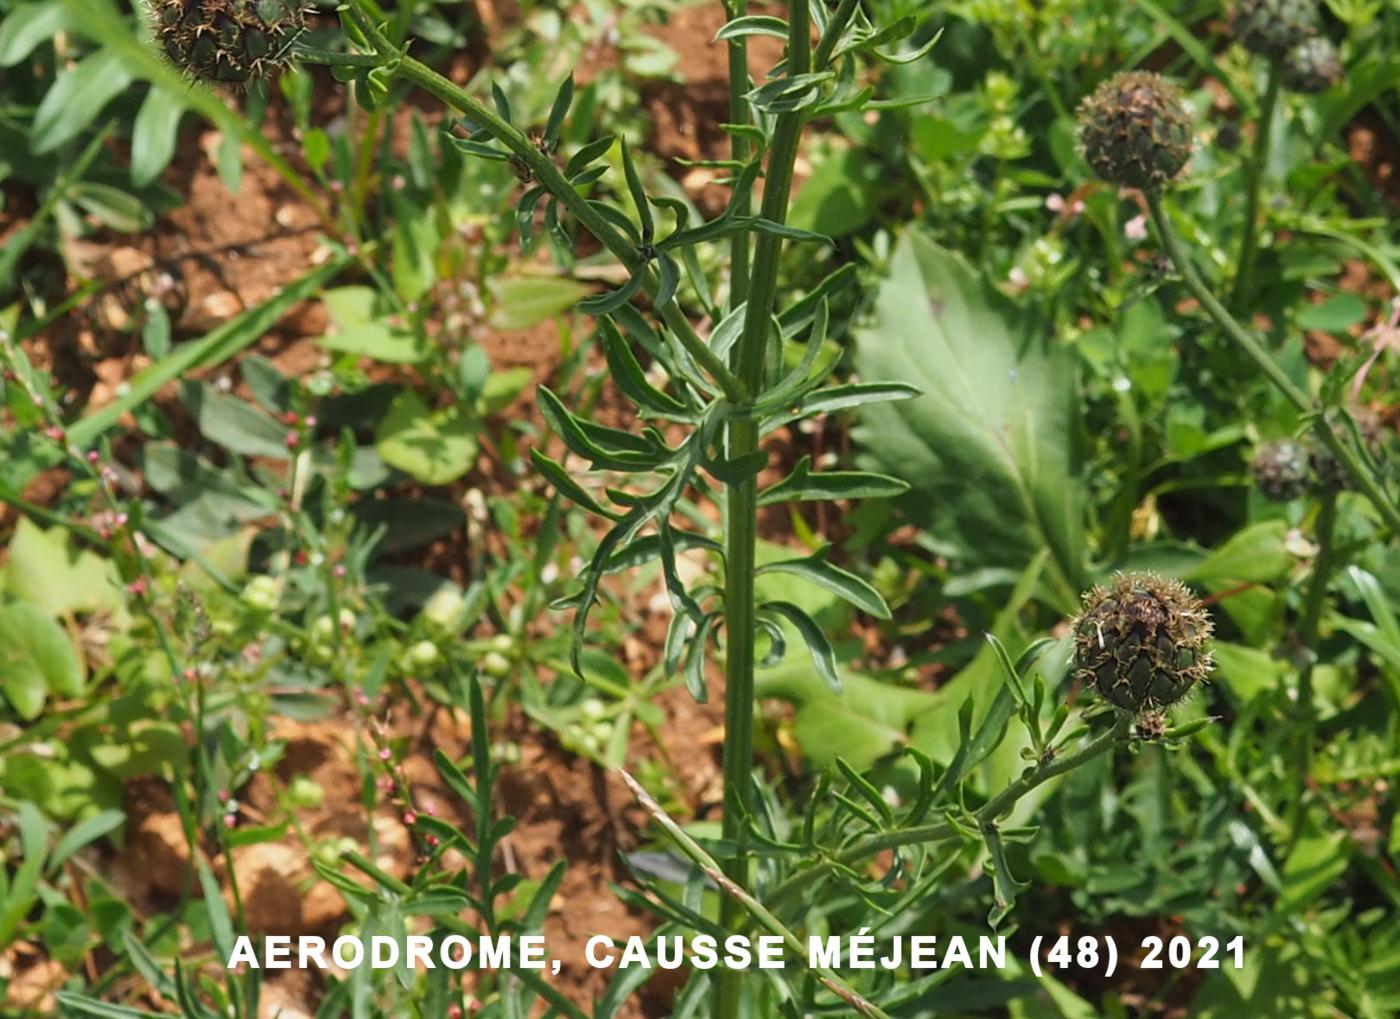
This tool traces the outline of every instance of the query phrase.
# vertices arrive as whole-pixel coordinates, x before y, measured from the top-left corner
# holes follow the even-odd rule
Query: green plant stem
[[[742,886],[729,878],[710,854],[675,822],[630,774],[621,770],[620,775],[638,801],[663,828],[686,856],[704,872],[727,897],[725,901],[735,903],[769,933],[782,939],[790,952],[799,958],[807,958],[808,954],[799,938]],[[863,997],[829,968],[822,966],[811,966],[821,983],[838,996],[859,1014],[874,1019],[890,1019],[887,1013]],[[725,1014],[730,1017],[737,1016],[736,1012]]]
[[[778,905],[836,868],[849,868],[882,852],[910,845],[939,842],[958,837],[966,829],[945,821],[887,832],[868,837],[796,874],[777,885],[769,899]],[[1130,740],[1134,718],[1120,713],[1113,727],[1093,740],[1078,752],[1064,757],[1058,757],[1029,769],[971,815],[979,827],[994,823],[1009,812],[1020,799],[1050,779],[1079,767],[1090,760]]]
[[[755,590],[757,512],[757,478],[750,477],[727,487],[725,506],[725,720],[723,754],[723,837],[734,849],[725,866],[725,878],[742,888],[749,884],[750,861],[744,846],[751,797],[755,686],[756,607]],[[747,292],[743,330],[731,360],[744,392],[757,395],[762,389],[764,362],[783,240],[775,234],[762,234],[756,241]],[[780,224],[786,221],[793,171],[804,120],[800,110],[779,116],[769,150],[760,215]],[[807,74],[811,65],[809,11],[805,1],[790,3],[786,74]],[[712,1011],[713,1019],[730,1019],[740,1014],[742,974],[726,968],[719,971]],[[727,424],[727,456],[737,460],[750,455],[758,449],[758,421],[746,415]],[[745,910],[732,895],[721,902],[721,925],[727,930],[739,929]]]
[[[1259,236],[1259,210],[1262,185],[1271,139],[1273,118],[1281,90],[1281,77],[1280,62],[1271,61],[1266,89],[1262,102],[1250,157],[1246,164],[1246,205],[1244,227],[1231,301],[1236,307],[1249,296],[1255,262],[1257,257]]]
[[[1313,416],[1313,431],[1338,460],[1357,488],[1371,503],[1392,532],[1400,532],[1400,512],[1358,457],[1339,437],[1307,393],[1296,385],[1268,353],[1256,337],[1243,327],[1220,302],[1200,278],[1186,254],[1169,221],[1158,194],[1147,194],[1150,212],[1164,250],[1180,274],[1187,288],[1216,323],[1256,364],[1285,398],[1301,413]]]
[[[1337,493],[1331,490],[1322,496],[1317,515],[1315,529],[1318,549],[1305,599],[1304,609],[1298,635],[1305,658],[1299,674],[1296,696],[1296,723],[1294,757],[1294,788],[1289,807],[1289,823],[1290,841],[1295,841],[1300,833],[1307,776],[1310,770],[1313,740],[1316,729],[1316,713],[1313,701],[1313,677],[1317,656],[1316,650],[1322,613],[1326,603],[1329,584],[1336,564],[1335,533]]]
[[[735,125],[750,125],[750,110],[747,95],[749,84],[747,37],[740,36],[728,41],[728,69],[730,122]],[[737,231],[730,241],[730,286],[729,309],[736,308],[747,300],[750,266],[750,241],[747,231]],[[748,163],[751,150],[748,138],[741,133],[731,135],[731,158],[738,164]],[[726,11],[729,20],[747,15],[747,0],[728,0]],[[750,213],[750,199],[746,196],[741,206],[735,210],[738,216],[747,217]]]
[[[644,290],[653,297],[659,290],[659,280],[635,246],[590,205],[585,197],[565,179],[553,160],[535,146],[525,134],[442,75],[405,54],[383,34],[366,0],[353,0],[349,12],[374,47],[384,67],[392,66],[395,75],[413,84],[465,115],[482,127],[530,169],[533,177],[633,274],[640,274]],[[663,320],[691,355],[708,372],[731,402],[744,403],[748,396],[724,362],[699,335],[673,299],[659,310]]]
[[[358,67],[374,68],[381,65],[383,61],[378,55],[346,53],[299,45],[295,48],[295,57],[299,62],[329,66]]]

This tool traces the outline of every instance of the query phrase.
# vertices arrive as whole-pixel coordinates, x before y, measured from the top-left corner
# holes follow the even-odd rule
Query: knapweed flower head
[[[1312,477],[1309,448],[1303,443],[1290,437],[1263,443],[1257,450],[1251,465],[1251,469],[1258,488],[1267,499],[1278,502],[1288,502],[1307,493]]]
[[[1283,59],[1294,47],[1317,32],[1317,13],[1315,0],[1238,0],[1233,21],[1233,33],[1236,41],[1252,52],[1273,59]]]
[[[1339,52],[1330,39],[1316,34],[1299,43],[1288,52],[1281,65],[1282,83],[1290,91],[1308,94],[1323,93],[1341,82],[1344,70]]]
[[[1178,581],[1143,571],[1118,574],[1108,588],[1096,586],[1084,596],[1083,612],[1073,621],[1075,673],[1082,681],[1092,683],[1102,696],[1120,709],[1136,714],[1161,710],[1181,700],[1198,683],[1208,678],[1213,663],[1207,646],[1212,630],[1211,619],[1199,598]]]
[[[272,76],[289,64],[292,45],[305,28],[305,15],[295,0],[148,0],[154,37],[171,62],[196,78],[210,83],[243,84]]]
[[[1192,144],[1191,122],[1182,94],[1174,85],[1155,73],[1134,71],[1119,74],[1102,83],[1078,108],[1079,140],[1085,158],[1096,174],[1109,183],[1153,191],[1177,177],[1190,159]]]
[[[1342,464],[1325,444],[1315,440],[1310,446],[1310,464],[1312,472],[1312,483],[1320,493],[1333,492],[1353,487],[1352,479]],[[1371,459],[1381,463],[1386,457],[1384,437],[1385,426],[1377,415],[1367,408],[1354,408],[1351,414],[1366,454]],[[1329,415],[1328,420],[1343,443],[1354,447],[1350,427],[1341,422],[1336,415]]]

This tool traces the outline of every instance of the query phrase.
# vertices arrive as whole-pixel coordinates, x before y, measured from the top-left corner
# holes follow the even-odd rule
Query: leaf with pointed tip
[[[911,487],[905,481],[883,474],[855,471],[837,471],[811,472],[811,455],[804,455],[787,477],[763,490],[758,497],[760,506],[791,501],[821,501],[843,499],[888,498],[901,495]]]
[[[814,665],[819,675],[831,692],[839,694],[842,686],[840,677],[837,671],[834,650],[819,626],[803,609],[789,602],[773,601],[764,603],[759,607],[761,611],[779,615],[792,624],[807,645]]]
[[[708,699],[708,687],[704,670],[709,634],[720,617],[713,613],[703,617],[697,627],[685,656],[685,677],[687,688],[698,703],[706,703]],[[686,626],[683,622],[682,629]]]
[[[572,102],[574,91],[574,81],[572,71],[560,86],[552,105],[545,129],[544,136],[547,142],[552,144],[556,142],[565,117]]]
[[[879,592],[867,582],[855,574],[826,561],[827,549],[823,548],[810,556],[778,561],[759,566],[756,571],[757,576],[775,572],[786,573],[801,577],[835,594],[861,610],[880,619],[890,619],[889,609]]]
[[[611,520],[619,520],[621,515],[601,505],[558,463],[536,449],[531,449],[530,454],[532,461],[536,467],[559,493],[583,508]]]
[[[743,38],[755,35],[770,36],[786,40],[788,35],[788,23],[783,19],[775,16],[759,15],[748,15],[735,18],[724,24],[717,33],[714,41],[720,41]]]
[[[603,340],[604,351],[612,378],[622,391],[642,408],[664,414],[677,415],[685,414],[687,409],[679,400],[651,385],[631,349],[611,320],[604,318],[599,320],[599,333]]]
[[[576,151],[566,164],[564,171],[564,176],[571,179],[584,170],[595,161],[603,156],[612,146],[615,140],[614,136],[609,135],[597,139],[584,145]]]

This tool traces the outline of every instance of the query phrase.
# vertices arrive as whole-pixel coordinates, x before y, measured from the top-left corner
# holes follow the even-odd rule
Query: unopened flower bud
[[[440,588],[424,603],[421,614],[426,623],[443,632],[453,631],[459,626],[466,603],[462,595],[456,587],[445,586]]]
[[[240,84],[272,76],[289,64],[292,45],[305,29],[305,15],[295,0],[149,0],[149,10],[154,36],[170,61],[197,79],[213,82]]]
[[[1083,611],[1073,623],[1075,646],[1073,664],[1079,679],[1093,684],[1102,696],[1122,710],[1137,713],[1160,710],[1180,700],[1212,670],[1212,660],[1207,645],[1213,625],[1201,601],[1180,582],[1147,572],[1119,573],[1109,588],[1096,587],[1085,595]]]
[[[281,585],[275,578],[264,575],[256,575],[246,584],[240,596],[245,605],[262,612],[271,612],[277,607],[281,593]]]
[[[1238,0],[1233,23],[1233,33],[1236,41],[1252,52],[1273,59],[1283,59],[1291,49],[1314,33],[1317,26],[1316,0]]]
[[[1176,87],[1155,73],[1134,71],[1120,74],[1102,83],[1079,107],[1079,138],[1084,156],[1096,174],[1109,183],[1153,191],[1177,177],[1190,158],[1192,143],[1191,123],[1182,95]]]
[[[1290,50],[1281,65],[1282,82],[1285,88],[1298,93],[1315,94],[1327,91],[1341,82],[1344,70],[1340,55],[1335,45],[1326,37],[1318,35],[1304,40]]]
[[[1251,469],[1258,487],[1267,499],[1277,502],[1288,502],[1305,494],[1308,488],[1310,476],[1309,454],[1306,446],[1297,440],[1286,438],[1265,443],[1259,447],[1251,464]]]

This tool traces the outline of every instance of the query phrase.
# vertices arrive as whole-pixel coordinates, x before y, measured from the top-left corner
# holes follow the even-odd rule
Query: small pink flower
[[[97,464],[100,458],[100,454],[95,450],[91,450],[86,454],[86,458],[89,463],[94,465]]]
[[[404,824],[411,826],[417,823],[417,815],[412,811],[406,811],[403,815],[402,819]]]
[[[143,576],[132,581],[126,585],[126,589],[129,594],[139,597],[145,595],[148,587],[147,578]]]
[[[426,839],[427,844],[432,848],[436,848],[440,844],[439,840],[436,836],[430,835]]]
[[[1128,221],[1124,227],[1124,236],[1131,241],[1141,241],[1146,239],[1148,235],[1145,215],[1139,214]]]
[[[235,827],[237,819],[234,814],[231,813],[224,816],[223,821],[225,827],[231,829]]]
[[[285,435],[284,441],[287,448],[292,449],[296,448],[300,442],[300,436],[296,431],[290,430]]]
[[[436,810],[434,804],[427,804],[424,809],[426,814],[431,817],[436,817]]]
[[[463,1014],[460,1006],[453,1004],[448,1007],[447,1014],[448,1019],[461,1019]]]
[[[361,690],[356,690],[354,693],[354,698],[357,704],[363,707],[368,706],[370,702],[368,696]]]
[[[309,415],[304,418],[303,423],[307,429],[314,429],[317,424],[317,419],[314,415]]]
[[[1057,193],[1051,193],[1045,200],[1045,207],[1050,211],[1060,213],[1064,211],[1065,207],[1065,202],[1063,197]]]
[[[221,790],[218,794],[218,798],[221,803],[227,803],[230,798],[230,793],[226,790]]]
[[[46,436],[56,442],[63,442],[65,435],[65,431],[60,427],[56,426],[52,426],[43,431]]]
[[[337,578],[344,578],[347,572],[346,567],[342,564],[336,564],[333,568],[333,575]]]
[[[392,779],[385,777],[377,780],[377,788],[385,794],[392,793],[394,789],[394,784]]]

